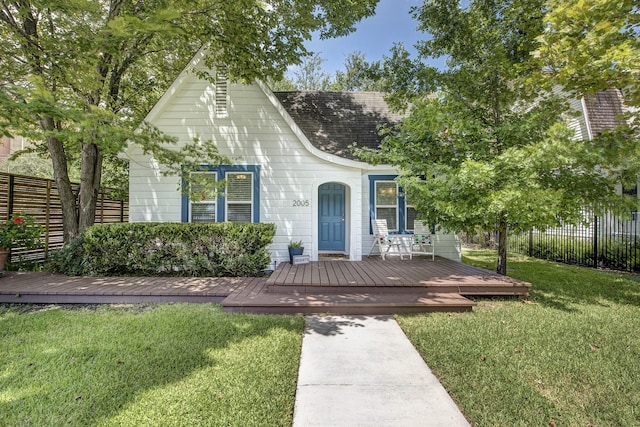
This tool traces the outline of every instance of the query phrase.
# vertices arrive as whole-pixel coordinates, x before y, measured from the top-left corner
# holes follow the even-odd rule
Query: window
[[[395,233],[403,233],[409,231],[413,231],[417,215],[416,208],[407,201],[402,189],[395,181],[396,175],[369,175],[370,188],[369,191],[370,213],[370,219],[386,219],[389,230]]]
[[[226,166],[213,167],[202,165],[202,169],[209,169],[201,172],[194,172],[190,175],[198,175],[192,182],[183,181],[183,188],[190,189],[182,194],[182,213],[181,218],[182,222],[260,222],[260,166],[254,165]],[[217,194],[211,190],[206,190],[205,183],[213,184],[225,180],[225,188]]]
[[[217,197],[212,190],[206,188],[208,183],[215,185],[217,177],[215,172],[195,172],[191,174],[192,178],[196,178],[195,175],[199,175],[199,178],[191,180],[190,193],[190,207],[189,222],[216,222],[216,211]]]
[[[635,186],[627,187],[623,186],[622,193],[626,195],[635,196],[639,195],[638,194],[638,185],[633,185]]]
[[[391,231],[398,231],[398,189],[397,184],[393,181],[375,181],[375,219],[386,219],[388,228]]]
[[[252,194],[253,184],[252,173],[246,172],[226,173],[226,189],[225,193],[226,207],[226,220],[229,222],[251,222],[253,198]]]
[[[414,226],[417,215],[417,211],[416,211],[415,207],[409,204],[410,202],[405,198],[406,207],[405,218],[405,229],[409,231],[413,231],[414,230]]]

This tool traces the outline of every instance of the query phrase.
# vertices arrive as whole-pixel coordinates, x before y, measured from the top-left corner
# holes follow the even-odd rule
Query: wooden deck
[[[340,261],[322,261],[296,266],[283,262],[269,278],[95,277],[71,277],[57,274],[8,272],[0,281],[0,303],[82,303],[211,302],[220,303],[227,312],[240,312],[291,314],[332,313],[337,314],[387,314],[441,311],[469,311],[476,304],[463,296],[474,295],[528,295],[529,284],[497,275],[491,272],[440,258],[433,261],[417,257],[413,260],[381,259],[377,257],[358,262]]]
[[[528,295],[529,284],[485,270],[439,257],[432,261],[423,257],[416,257],[412,260],[402,260],[390,257],[383,261],[378,257],[371,257],[359,262],[337,261],[323,261],[294,266],[285,262],[280,265],[267,281],[268,291],[274,293],[306,293],[361,292],[366,288],[372,292],[384,293],[413,292],[418,290],[442,293],[457,293],[463,295],[508,295],[523,296]]]
[[[253,279],[239,278],[196,278],[174,277],[72,277],[60,274],[8,272],[0,280],[0,303],[37,303],[78,304],[111,303],[170,302],[220,302],[233,292],[246,286]]]

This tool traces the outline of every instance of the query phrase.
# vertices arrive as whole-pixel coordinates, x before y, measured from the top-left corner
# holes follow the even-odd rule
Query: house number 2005
[[[310,206],[310,201],[308,200],[293,200],[293,202],[292,206],[295,207],[306,207]]]

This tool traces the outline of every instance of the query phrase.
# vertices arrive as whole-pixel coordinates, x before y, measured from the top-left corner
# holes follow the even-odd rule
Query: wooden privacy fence
[[[34,217],[36,222],[42,225],[46,232],[42,236],[44,244],[43,248],[29,251],[19,248],[13,248],[11,254],[11,261],[15,262],[21,259],[26,260],[44,260],[48,255],[49,251],[59,249],[63,244],[63,223],[61,203],[55,181],[47,179],[9,174],[0,172],[0,220],[4,222],[15,213],[19,213]],[[111,189],[105,189],[99,193],[96,210],[95,223],[115,223],[128,222],[128,201],[115,198]],[[79,188],[79,184],[73,184],[73,190],[76,195]]]

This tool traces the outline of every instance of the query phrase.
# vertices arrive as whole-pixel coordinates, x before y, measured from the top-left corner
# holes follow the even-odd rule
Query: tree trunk
[[[76,197],[73,191],[67,168],[67,159],[62,142],[56,136],[48,136],[46,140],[49,152],[51,156],[54,173],[54,177],[60,198],[63,218],[63,240],[66,244],[77,237],[79,233],[78,226],[78,215],[76,205]],[[52,131],[56,129],[56,122],[51,118],[46,118],[40,121],[41,127],[46,131]]]
[[[501,275],[507,275],[507,223],[505,220],[501,220],[498,227],[498,259],[496,272]]]
[[[86,144],[82,146],[81,161],[81,173],[79,197],[79,210],[78,215],[79,223],[78,232],[81,233],[89,227],[94,224],[95,220],[96,207],[100,188],[102,164],[102,155],[99,148],[96,144]]]

